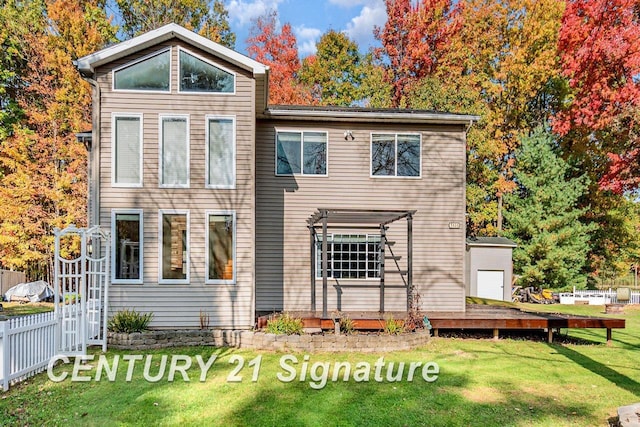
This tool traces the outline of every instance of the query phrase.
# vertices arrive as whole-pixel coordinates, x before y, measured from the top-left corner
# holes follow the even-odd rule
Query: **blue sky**
[[[383,0],[223,0],[229,13],[231,28],[237,35],[236,48],[239,52],[246,53],[246,41],[252,24],[252,19],[265,14],[268,10],[277,10],[280,23],[290,23],[297,38],[300,56],[304,57],[315,52],[315,44],[323,33],[331,29],[338,31],[344,31],[349,37],[357,42],[361,52],[367,51],[371,45],[377,44],[372,33],[374,25],[382,26],[386,20],[386,14]]]

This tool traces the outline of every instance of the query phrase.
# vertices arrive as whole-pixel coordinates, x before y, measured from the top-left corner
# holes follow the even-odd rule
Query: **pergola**
[[[327,317],[328,282],[328,245],[327,232],[330,227],[345,229],[346,228],[365,229],[370,228],[379,229],[381,237],[380,248],[380,258],[379,285],[372,285],[379,288],[380,294],[380,312],[384,313],[385,279],[385,258],[386,232],[388,225],[402,219],[407,219],[407,267],[405,285],[399,287],[406,288],[407,296],[407,311],[411,305],[412,275],[412,220],[416,210],[334,209],[318,208],[307,221],[310,233],[311,297],[311,311],[316,312],[316,241],[317,229],[321,228],[323,237],[321,246],[322,258],[322,317]],[[366,285],[354,285],[364,287]]]

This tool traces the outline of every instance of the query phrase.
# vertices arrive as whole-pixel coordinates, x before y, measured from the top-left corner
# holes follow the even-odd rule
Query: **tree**
[[[563,17],[558,44],[562,67],[562,75],[567,78],[571,92],[570,102],[556,115],[553,122],[554,130],[565,138],[566,142],[589,155],[598,157],[600,187],[619,193],[637,188],[640,183],[640,169],[637,164],[640,151],[640,53],[640,2],[636,0],[569,0]]]
[[[269,90],[269,104],[297,105],[305,105],[313,103],[310,90],[299,82],[298,77],[301,68],[296,39],[289,24],[285,23],[278,32],[277,17],[277,12],[273,11],[256,19],[250,31],[250,36],[247,41],[247,51],[252,58],[270,67]]]
[[[170,23],[177,23],[214,41],[233,48],[235,44],[235,34],[231,32],[228,20],[228,13],[221,0],[215,0],[210,9],[208,0],[115,0],[122,19],[122,31],[128,39]]]
[[[82,225],[86,223],[86,149],[75,139],[75,133],[90,128],[91,95],[89,85],[81,79],[72,62],[76,58],[98,50],[114,38],[114,31],[98,2],[75,0],[54,0],[46,3],[46,10],[37,2],[16,2],[12,5],[33,19],[28,33],[22,34],[19,55],[27,66],[20,74],[21,85],[15,100],[25,115],[13,127],[10,135],[0,145],[0,198],[4,201],[0,207],[0,261],[5,267],[26,269],[34,275],[45,276],[51,264],[53,248],[53,228],[64,227],[72,223]]]
[[[483,234],[498,234],[502,227],[502,197],[515,189],[512,173],[515,151],[519,145],[521,137],[549,119],[549,115],[563,102],[563,86],[557,77],[559,72],[556,45],[564,4],[555,0],[510,0],[498,2],[487,0],[469,0],[460,3],[463,26],[451,36],[448,49],[435,73],[441,82],[446,82],[450,91],[465,92],[485,106],[476,112],[482,114],[481,131],[469,144],[469,186],[473,191],[469,192],[470,229]]]
[[[459,9],[451,0],[421,0],[415,3],[411,0],[385,0],[387,15],[387,21],[383,28],[377,27],[373,30],[375,35],[383,47],[376,52],[385,62],[386,78],[393,86],[392,103],[393,107],[408,106],[407,94],[409,85],[434,72],[438,66],[442,57],[447,53],[451,38],[459,29],[461,24]]]
[[[572,172],[570,166],[562,159],[557,151],[557,143],[548,131],[538,128],[531,136],[523,138],[520,148],[516,152],[516,161],[514,169],[514,178],[518,185],[516,191],[505,196],[505,203],[508,208],[505,212],[506,226],[504,235],[517,242],[518,246],[513,252],[515,273],[521,276],[520,283],[526,286],[548,287],[556,289],[585,288],[587,277],[585,271],[590,235],[595,227],[583,224],[580,220],[586,209],[578,209],[579,200],[587,188],[587,177],[583,176],[571,178]]]
[[[360,88],[364,75],[362,60],[357,44],[342,33],[331,30],[322,36],[317,44],[317,53],[304,59],[300,73],[300,81],[310,86],[315,103],[323,105],[330,105],[349,106],[360,99]]]

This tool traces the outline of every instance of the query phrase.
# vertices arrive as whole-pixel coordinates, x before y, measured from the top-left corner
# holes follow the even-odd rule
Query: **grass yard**
[[[416,351],[370,354],[311,354],[308,363],[325,362],[333,366],[334,362],[367,362],[373,365],[383,355],[385,362],[406,363],[403,380],[398,382],[376,382],[372,372],[370,382],[358,382],[352,377],[346,382],[329,380],[324,388],[314,390],[310,374],[301,382],[303,354],[295,354],[301,363],[290,365],[296,376],[292,382],[281,382],[276,375],[289,373],[278,364],[285,353],[259,353],[232,349],[186,348],[141,353],[109,350],[107,357],[109,364],[117,357],[120,361],[114,382],[106,381],[104,370],[102,381],[72,382],[67,379],[58,383],[50,381],[45,373],[14,387],[0,398],[0,423],[7,425],[273,425],[283,426],[318,425],[535,426],[606,426],[618,407],[640,401],[640,307],[627,307],[623,316],[627,319],[627,329],[613,331],[613,346],[605,346],[605,330],[568,331],[578,344],[548,344],[544,341],[438,338]],[[200,355],[206,362],[211,354],[218,355],[203,383],[199,381],[200,370],[195,361],[188,372],[191,382],[185,382],[179,372],[173,382],[168,382],[166,373],[158,383],[144,381],[144,361],[136,363],[130,382],[126,382],[127,364],[122,358],[138,354],[152,355],[149,375],[158,374],[162,355]],[[418,372],[411,383],[406,380],[409,363],[434,361],[441,367],[436,382],[426,382]],[[525,306],[532,309],[604,316],[603,307],[555,306]],[[228,382],[229,377],[240,358],[245,361],[240,382]],[[55,375],[71,374],[73,364],[57,366]],[[83,375],[94,377],[97,369],[95,360]],[[254,372],[258,373],[256,383],[250,380]],[[258,368],[254,358],[260,356],[261,362]]]
[[[41,313],[50,311],[54,311],[53,303],[47,303],[43,302],[37,303],[4,302],[2,301],[3,310],[0,314],[6,316],[11,317],[27,315]]]

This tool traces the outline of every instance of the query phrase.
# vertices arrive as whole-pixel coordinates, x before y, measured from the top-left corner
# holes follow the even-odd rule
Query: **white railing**
[[[17,317],[6,320],[0,320],[0,380],[4,391],[8,390],[10,384],[18,382],[45,370],[50,360],[56,353],[55,343],[56,321],[54,312],[48,312],[39,314]]]
[[[559,295],[561,304],[571,304],[580,303],[592,305],[599,305],[620,303],[623,304],[640,304],[640,291],[631,290],[629,301],[617,301],[617,292],[614,290],[578,290],[573,292],[560,293]]]

